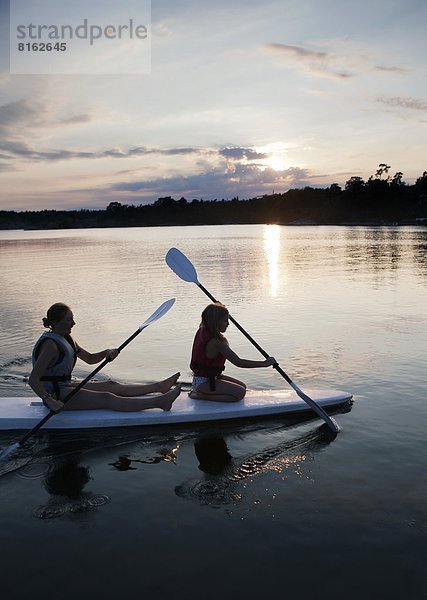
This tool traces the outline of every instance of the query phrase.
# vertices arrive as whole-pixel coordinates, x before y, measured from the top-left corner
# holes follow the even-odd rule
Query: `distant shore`
[[[351,178],[343,191],[336,183],[327,188],[313,188],[293,189],[281,194],[272,194],[241,201],[237,196],[231,200],[175,199],[169,196],[160,198],[152,204],[130,205],[112,202],[103,210],[87,210],[0,211],[0,229],[57,229],[127,227],[257,224],[271,223],[300,226],[309,225],[341,225],[346,226],[369,225],[421,225],[427,223],[427,171],[414,185],[398,184],[393,180],[371,179],[365,182],[359,178]]]

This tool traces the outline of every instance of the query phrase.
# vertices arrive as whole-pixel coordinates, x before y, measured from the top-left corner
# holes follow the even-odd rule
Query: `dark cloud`
[[[153,150],[148,153],[156,153],[166,155],[180,155],[198,153],[201,151],[199,149],[191,148],[172,148],[174,149],[158,150]]]
[[[40,151],[36,149],[29,143],[28,138],[37,129],[87,122],[91,120],[89,116],[83,114],[65,117],[65,119],[57,114],[55,108],[51,109],[47,104],[41,101],[24,99],[0,105],[0,151],[4,159],[11,160],[18,158],[35,161],[52,161],[67,160],[71,158],[89,158],[92,153],[52,149],[47,151]]]
[[[38,105],[37,103],[26,100],[20,100],[0,106],[0,128],[4,131],[14,132],[15,128],[31,123],[36,123],[41,119],[40,114],[42,111],[42,105]]]
[[[9,159],[20,158],[35,161],[55,162],[79,159],[126,158],[154,155],[163,156],[178,156],[193,155],[197,157],[218,154],[223,157],[235,160],[243,159],[252,160],[265,158],[267,155],[256,152],[253,148],[244,148],[234,147],[217,150],[195,148],[191,147],[163,148],[148,148],[144,146],[135,146],[127,149],[117,148],[109,148],[96,151],[76,151],[60,149],[38,150],[21,134],[24,129],[30,133],[32,129],[56,125],[69,125],[88,122],[92,119],[88,115],[82,114],[68,117],[64,119],[55,120],[43,103],[25,100],[22,100],[0,106],[0,152],[3,152],[3,159]]]
[[[399,73],[402,74],[408,72],[408,70],[403,68],[393,66],[389,67],[387,66],[375,65],[372,70],[383,72]]]
[[[8,133],[11,136],[19,135],[19,129],[26,128],[31,129],[49,126],[50,127],[55,126],[89,122],[92,118],[87,114],[71,115],[64,117],[58,114],[55,107],[51,107],[45,102],[38,100],[22,99],[0,106],[0,127],[4,133]]]
[[[53,162],[79,159],[126,158],[149,155],[175,155],[200,154],[201,149],[185,148],[159,149],[136,147],[125,150],[115,148],[103,150],[95,152],[77,151],[71,151],[60,149],[54,149],[47,151],[40,151],[35,149],[27,143],[22,141],[4,140],[0,140],[0,151],[4,152],[3,158],[20,158],[29,159],[33,161],[42,161]]]
[[[247,160],[259,160],[267,158],[268,154],[256,152],[253,148],[232,147],[228,147],[223,149],[219,150],[219,154],[227,159],[240,160],[246,159]]]
[[[401,108],[422,111],[424,112],[427,111],[427,101],[415,98],[409,97],[378,97],[377,101],[388,106]]]
[[[338,61],[343,62],[343,57],[330,52],[309,50],[303,47],[277,43],[270,43],[263,46],[267,51],[281,58],[288,59],[297,63],[305,69],[316,75],[325,76],[330,76],[341,79],[353,76],[353,73],[334,66],[334,63]]]
[[[322,51],[313,51],[303,47],[284,44],[276,43],[271,43],[266,45],[267,48],[276,51],[283,53],[291,54],[295,56],[304,60],[308,59],[313,60],[325,61],[330,59],[330,54],[326,52]]]
[[[218,167],[207,169],[199,174],[168,177],[159,177],[154,179],[124,180],[108,187],[67,187],[55,193],[54,207],[59,193],[63,198],[73,199],[66,204],[88,208],[103,208],[111,202],[116,201],[126,204],[151,204],[160,197],[171,196],[177,199],[184,197],[190,201],[194,198],[208,200],[219,199],[230,199],[237,196],[241,199],[248,199],[274,192],[282,193],[292,188],[302,188],[313,183],[311,176],[305,169],[291,168],[281,171],[276,171],[270,168],[261,169],[252,164],[231,163],[236,167],[228,169]],[[8,168],[0,162],[0,173]],[[130,177],[132,173],[127,173],[122,176]]]
[[[63,150],[37,151],[25,142],[9,140],[0,140],[0,149],[3,153],[3,157],[6,157],[10,159],[17,158],[27,159],[33,161],[44,161],[53,162],[79,158],[92,158],[94,153],[86,152],[75,152]]]
[[[34,131],[43,127],[47,128],[88,123],[93,120],[89,114],[80,114],[70,115],[65,117],[42,101],[23,99],[0,106],[0,150],[5,160],[12,160],[18,158],[35,161],[57,162],[78,159],[126,158],[138,156],[153,155],[161,155],[166,156],[200,154],[201,150],[189,147],[182,147],[165,149],[159,148],[148,148],[141,146],[132,147],[127,149],[115,148],[108,148],[93,152],[58,149],[38,150],[30,141]]]
[[[139,195],[150,198],[168,195],[175,196],[184,196],[190,199],[202,197],[206,199],[225,198],[236,196],[250,198],[270,191],[274,188],[278,191],[285,191],[290,188],[308,185],[310,178],[306,170],[297,168],[292,168],[281,171],[277,171],[268,168],[263,170],[253,165],[243,164],[236,164],[234,169],[215,168],[196,175],[123,182],[114,185],[109,189],[113,192],[128,193],[132,196]]]

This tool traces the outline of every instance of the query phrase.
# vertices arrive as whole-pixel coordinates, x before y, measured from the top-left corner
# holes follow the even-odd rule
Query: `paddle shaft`
[[[106,358],[103,362],[98,365],[90,374],[75,387],[72,390],[61,402],[65,404],[85,385],[102,369],[112,360]],[[19,447],[23,444],[35,433],[53,416],[57,414],[57,413],[51,410],[43,419],[28,432],[25,435],[18,443]],[[119,353],[126,346],[141,332],[144,327],[143,326],[137,330],[128,338],[124,341],[118,349]]]
[[[273,366],[277,371],[289,384],[304,401],[326,422],[330,429],[336,433],[340,429],[337,425],[322,408],[299,388],[276,362]],[[268,354],[252,337],[229,313],[229,319],[239,330],[255,347],[265,358],[269,358]],[[201,283],[197,281],[196,284],[213,302],[218,302],[212,295]]]

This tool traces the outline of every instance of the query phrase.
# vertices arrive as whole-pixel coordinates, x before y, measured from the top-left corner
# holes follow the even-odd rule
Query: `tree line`
[[[403,182],[403,172],[396,172],[393,176],[389,175],[390,166],[382,162],[375,174],[365,180],[357,176],[350,177],[343,190],[336,182],[325,188],[308,187],[291,189],[284,193],[273,193],[242,201],[237,196],[230,200],[176,199],[170,196],[158,198],[154,203],[137,205],[112,202],[103,210],[87,210],[0,211],[0,229],[42,229],[173,225],[274,223],[283,224],[403,224],[427,222],[427,170],[411,186]]]

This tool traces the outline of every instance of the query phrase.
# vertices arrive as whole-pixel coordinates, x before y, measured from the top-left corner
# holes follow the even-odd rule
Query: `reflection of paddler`
[[[46,477],[44,483],[46,490],[51,496],[47,504],[36,508],[33,513],[35,517],[42,519],[49,519],[60,516],[67,512],[74,513],[79,513],[93,508],[97,508],[109,502],[110,498],[106,495],[100,494],[95,495],[84,489],[91,478],[89,474],[89,468],[79,465],[79,458],[76,454],[65,459],[61,459],[55,464],[53,469]]]
[[[120,471],[137,470],[136,467],[131,467],[132,460],[125,456],[119,456],[117,460],[113,463],[109,463],[110,466],[114,466],[116,469]]]
[[[198,468],[204,472],[209,474],[216,475],[220,474],[232,461],[232,457],[224,440],[221,436],[214,436],[210,437],[199,438],[194,444],[196,456],[200,463]]]
[[[47,491],[54,496],[64,496],[72,500],[76,500],[80,498],[83,490],[85,486],[90,480],[88,468],[83,466],[79,465],[79,459],[69,459],[55,467],[51,473],[45,478],[45,486]]]
[[[160,450],[160,455],[151,457],[147,459],[131,459],[124,455],[119,456],[117,460],[109,465],[114,467],[120,471],[135,470],[137,468],[131,466],[132,463],[153,464],[157,464],[163,461],[176,463],[176,453],[180,445],[172,449],[164,448]]]

